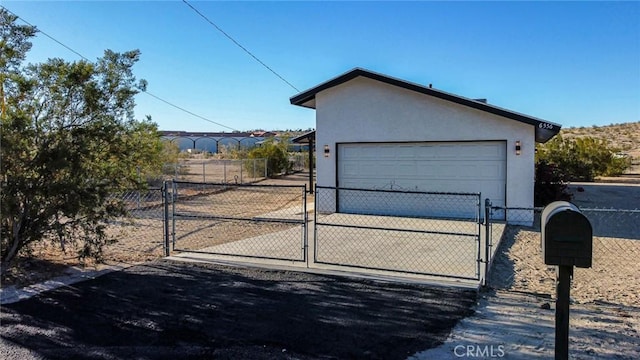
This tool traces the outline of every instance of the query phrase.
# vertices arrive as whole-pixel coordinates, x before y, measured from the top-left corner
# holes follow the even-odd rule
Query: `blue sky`
[[[193,6],[301,91],[307,89],[358,66],[420,84],[432,83],[435,88],[470,98],[487,98],[489,103],[570,127],[640,121],[640,2],[269,2],[189,1]],[[66,1],[20,1],[0,0],[2,5],[89,59],[100,57],[105,49],[120,51],[140,49],[142,57],[134,69],[136,76],[148,80],[150,92],[204,117],[228,126],[222,127],[192,116],[143,94],[137,96],[136,116],[150,115],[162,130],[221,131],[259,129],[305,129],[315,127],[315,111],[290,105],[289,98],[297,92],[258,63],[181,1]],[[40,34],[34,41],[28,62],[40,62],[53,56],[78,61],[78,56]]]

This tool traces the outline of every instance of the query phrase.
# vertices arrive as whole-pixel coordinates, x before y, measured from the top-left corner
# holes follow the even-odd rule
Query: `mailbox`
[[[574,204],[564,201],[556,201],[546,206],[542,212],[541,225],[541,231],[542,253],[545,264],[551,265],[570,266],[574,266],[584,268],[590,268],[592,265],[592,228],[589,221]]]

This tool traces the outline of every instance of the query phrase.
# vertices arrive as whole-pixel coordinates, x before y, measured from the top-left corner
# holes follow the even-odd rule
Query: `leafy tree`
[[[144,186],[139,182],[138,167],[145,174],[160,169],[162,146],[155,124],[148,119],[139,122],[133,118],[134,96],[139,89],[131,69],[141,55],[138,50],[120,53],[107,50],[95,63],[86,61],[68,62],[61,59],[51,59],[41,64],[23,66],[22,62],[31,46],[28,39],[36,34],[36,29],[29,26],[17,26],[15,17],[0,8],[0,18],[2,22],[0,58],[2,73],[1,163],[0,180],[2,187],[0,209],[0,248],[3,273],[20,251],[27,250],[30,244],[45,240],[54,240],[64,249],[68,245],[78,247],[80,258],[89,257],[100,259],[104,245],[114,241],[106,235],[107,221],[125,213],[124,205],[114,200],[113,194],[126,188]]]

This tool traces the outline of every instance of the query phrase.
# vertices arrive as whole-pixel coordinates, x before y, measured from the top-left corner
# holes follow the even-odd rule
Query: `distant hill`
[[[578,127],[564,128],[559,132],[563,137],[568,138],[584,137],[588,136],[594,138],[607,140],[611,145],[620,149],[622,153],[629,155],[632,159],[633,167],[627,172],[636,174],[640,173],[640,121],[636,122],[632,122],[602,126]]]
[[[585,137],[587,136],[600,139],[604,139],[610,142],[610,144],[621,149],[622,152],[627,154],[636,158],[640,158],[640,121],[638,122],[632,122],[628,123],[614,124],[603,126],[577,127],[566,128],[561,129],[560,133],[563,137],[568,138]]]

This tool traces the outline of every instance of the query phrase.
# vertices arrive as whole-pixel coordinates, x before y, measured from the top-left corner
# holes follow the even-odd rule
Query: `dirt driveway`
[[[253,268],[236,268],[219,265],[176,262],[161,260],[110,274],[41,294],[31,299],[3,306],[0,318],[0,359],[54,358],[59,359],[85,358],[100,359],[198,359],[203,358],[234,359],[405,359],[412,354],[439,345],[459,320],[471,314],[476,297],[475,291],[413,284],[390,283],[305,273]]]

